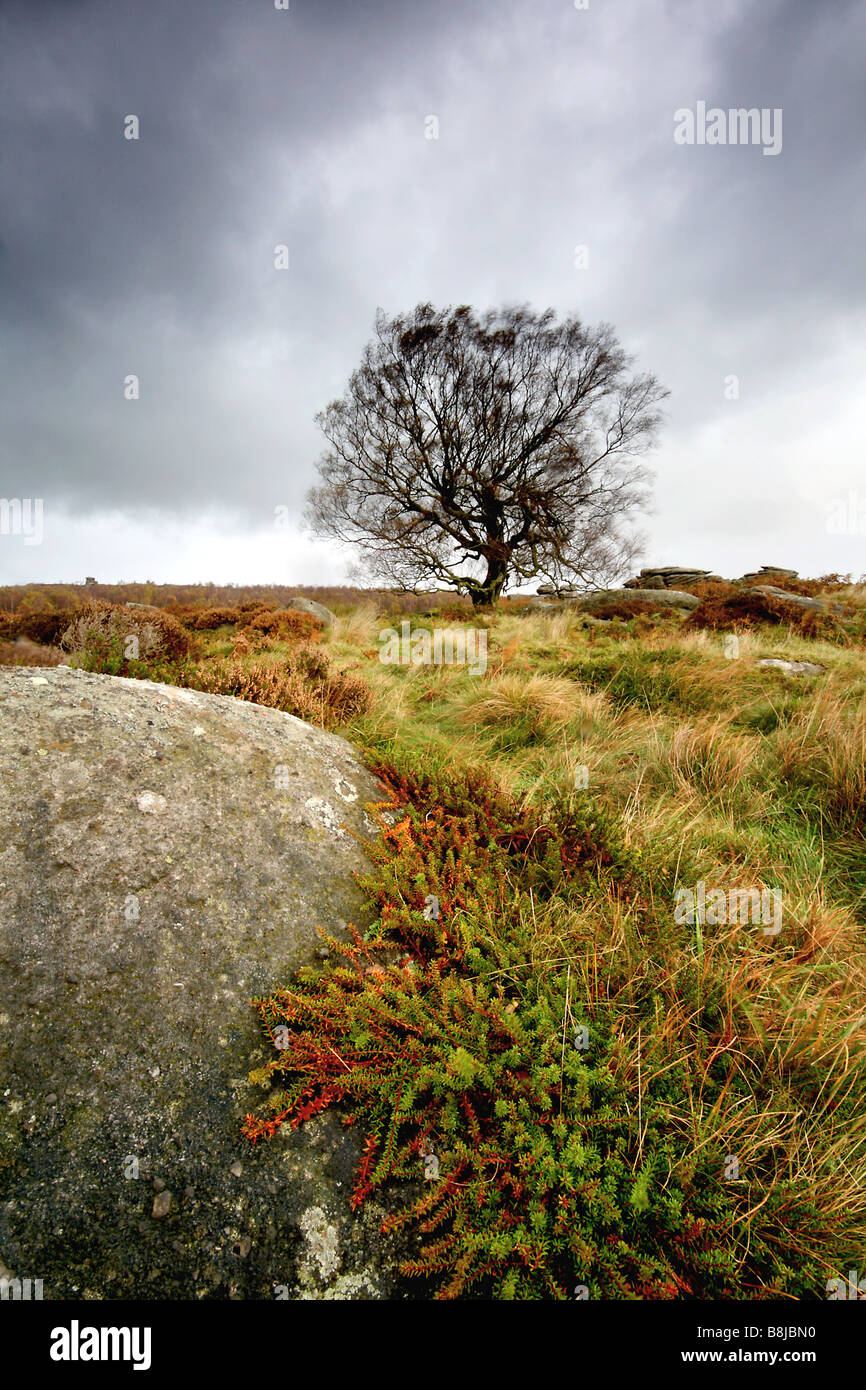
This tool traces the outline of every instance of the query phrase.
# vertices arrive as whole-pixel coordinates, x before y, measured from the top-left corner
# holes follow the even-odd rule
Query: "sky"
[[[0,583],[102,581],[337,584],[345,581],[352,553],[303,531],[301,513],[324,443],[313,416],[342,391],[372,334],[376,310],[408,312],[416,303],[529,306],[611,323],[623,345],[670,390],[658,446],[649,459],[656,481],[642,564],[698,565],[731,578],[767,563],[814,575],[866,571],[866,274],[866,124],[863,113],[866,6],[855,0],[287,0],[92,0],[0,0],[0,497],[23,507],[0,509]],[[744,144],[728,110],[763,111],[765,127]]]

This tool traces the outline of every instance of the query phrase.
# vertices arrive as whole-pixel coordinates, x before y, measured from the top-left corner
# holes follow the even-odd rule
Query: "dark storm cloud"
[[[263,3],[108,3],[7,7],[3,17],[6,105],[4,153],[3,295],[7,324],[14,325],[15,341],[4,357],[10,390],[6,466],[29,471],[30,486],[82,507],[151,500],[174,504],[248,500],[262,442],[275,464],[280,436],[291,439],[291,413],[302,410],[304,428],[320,402],[293,398],[291,370],[266,404],[257,399],[255,376],[269,366],[267,355],[244,364],[243,341],[271,331],[288,335],[276,365],[308,369],[318,341],[341,330],[351,256],[351,229],[335,266],[317,254],[333,211],[322,201],[316,173],[317,150],[375,117],[393,67],[404,72],[437,42],[454,7],[380,6],[372,33],[369,13],[351,5],[295,6],[288,16]],[[274,245],[288,243],[292,269],[281,281],[274,269]],[[122,381],[132,372],[142,381],[139,401],[125,401]],[[138,141],[123,139],[124,118],[131,113],[141,122]],[[218,346],[235,338],[241,360],[221,357]],[[232,401],[232,385],[250,414],[241,420]]]
[[[862,307],[863,176],[861,86],[865,14],[859,0],[820,7],[805,1],[594,0],[581,12],[568,0],[335,3],[293,0],[287,14],[267,0],[124,0],[35,4],[7,2],[0,8],[2,80],[0,270],[5,330],[0,345],[5,417],[0,449],[0,493],[44,497],[53,509],[199,519],[221,507],[254,533],[280,503],[299,508],[321,445],[312,417],[342,386],[370,332],[376,305],[403,310],[421,298],[478,304],[527,301],[612,321],[628,346],[672,388],[668,431],[658,456],[661,516],[656,550],[706,531],[704,499],[731,536],[783,524],[790,546],[811,544],[821,523],[794,464],[839,447],[820,424],[845,415],[851,383],[838,377]],[[783,150],[773,158],[756,147],[684,147],[674,143],[674,112],[696,106],[783,108]],[[790,400],[815,389],[814,433],[790,422]],[[748,526],[737,524],[737,499],[761,472]],[[721,384],[731,372],[741,380],[741,399],[726,401]],[[290,270],[274,270],[274,245],[289,245]],[[122,138],[127,114],[140,118],[140,140]],[[141,399],[124,400],[124,378],[140,377]],[[427,114],[440,120],[439,139],[424,139]],[[575,245],[588,246],[588,269],[575,268]],[[726,492],[711,475],[724,455]],[[702,466],[708,475],[703,496],[693,485]]]

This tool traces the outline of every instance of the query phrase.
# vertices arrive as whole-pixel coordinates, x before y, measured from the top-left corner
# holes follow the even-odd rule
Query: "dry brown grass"
[[[0,642],[0,665],[45,667],[61,665],[66,661],[66,654],[57,648],[37,644],[26,638],[19,638],[13,642]]]
[[[586,700],[590,699],[569,679],[536,674],[527,679],[517,675],[504,674],[495,677],[467,693],[463,698],[460,718],[464,724],[488,725],[506,723],[528,716],[541,723],[552,725],[565,724],[577,716]]]
[[[336,726],[368,711],[373,703],[373,690],[362,677],[342,671],[331,672],[328,654],[314,647],[300,647],[286,659],[264,659],[247,662],[236,659],[215,659],[188,669],[184,674],[184,685],[210,693],[223,694],[281,710],[324,727]]]
[[[838,819],[863,823],[866,812],[866,705],[853,708],[829,685],[809,704],[800,706],[785,728],[777,733],[775,749],[782,778],[819,790],[826,809]]]
[[[360,648],[371,647],[377,640],[378,634],[383,625],[377,606],[373,603],[365,603],[345,614],[336,616],[331,631],[332,640]]]
[[[755,758],[757,740],[733,731],[728,721],[719,717],[696,724],[681,724],[676,727],[671,737],[668,756],[670,768],[676,782],[683,788],[695,787],[710,795],[733,790],[746,778]]]

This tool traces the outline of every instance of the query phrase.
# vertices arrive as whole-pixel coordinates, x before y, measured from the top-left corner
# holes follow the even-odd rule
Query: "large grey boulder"
[[[606,606],[627,599],[641,599],[661,606],[691,609],[699,606],[700,600],[697,596],[675,589],[648,589],[622,588],[594,592],[583,595],[576,599],[581,608],[591,611],[602,610]]]
[[[820,664],[803,661],[794,661],[778,658],[762,658],[757,661],[758,667],[778,669],[787,674],[796,676],[805,675],[819,675],[827,668]]]
[[[692,609],[699,605],[700,599],[696,596],[683,591],[668,589],[640,589],[619,588],[615,589],[585,592],[561,592],[559,598],[543,596],[539,588],[538,596],[531,599],[525,611],[538,612],[554,612],[570,607],[586,613],[598,613],[603,615],[605,609],[624,600],[641,599],[660,607]]]
[[[335,615],[331,610],[319,603],[301,596],[293,596],[286,602],[286,607],[306,612],[318,618],[328,626],[332,625],[335,620]]]
[[[328,1116],[254,1146],[239,1133],[244,1114],[263,1110],[267,1095],[247,1082],[249,1070],[273,1055],[248,1000],[289,982],[294,971],[324,950],[317,925],[342,936],[363,910],[353,871],[370,868],[358,838],[376,833],[364,806],[384,794],[346,742],[279,711],[216,695],[70,670],[0,667],[0,1266],[19,1278],[42,1278],[45,1298],[366,1298],[395,1296],[397,1248],[380,1234],[382,1209],[349,1214],[352,1177],[363,1136]]]
[[[839,615],[844,614],[844,608],[840,605],[823,598],[814,598],[788,592],[772,585],[759,585],[750,587],[745,591],[772,597],[785,603],[811,611]]]

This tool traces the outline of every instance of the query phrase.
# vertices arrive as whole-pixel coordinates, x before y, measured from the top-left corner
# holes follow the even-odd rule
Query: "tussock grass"
[[[826,814],[838,823],[864,826],[866,822],[866,704],[852,708],[844,694],[833,688],[826,688],[812,701],[798,709],[775,740],[775,751],[782,779],[814,793]]]
[[[484,683],[464,696],[461,705],[461,720],[466,724],[502,724],[526,718],[539,727],[567,723],[578,714],[582,703],[579,692],[572,683],[564,679],[544,675],[530,676],[527,680],[515,675],[502,675]]]
[[[375,646],[379,633],[389,623],[380,616],[377,606],[372,603],[363,603],[345,613],[336,616],[332,629],[332,640],[336,643],[340,643],[362,649]]]
[[[710,796],[732,791],[746,780],[755,757],[757,739],[733,731],[729,720],[717,717],[695,725],[682,724],[673,731],[668,750],[669,765],[675,781],[685,788],[697,787]]]
[[[358,739],[443,768],[486,768],[523,805],[565,804],[617,818],[625,844],[648,872],[643,905],[629,904],[611,887],[580,902],[559,896],[521,908],[521,931],[528,932],[525,971],[537,978],[570,966],[571,1011],[580,998],[616,1017],[620,1040],[611,1064],[626,1093],[647,1103],[665,1075],[681,1074],[681,1090],[666,1101],[665,1124],[681,1152],[668,1181],[684,1179],[711,1154],[736,1155],[743,1176],[732,1215],[716,1231],[720,1246],[746,1252],[772,1228],[769,1244],[791,1269],[811,1267],[815,1298],[824,1296],[819,1279],[839,1272],[838,1233],[858,1268],[866,1258],[866,1076],[866,857],[863,832],[866,659],[863,649],[774,624],[739,631],[733,657],[726,630],[686,629],[677,614],[603,627],[567,609],[553,615],[504,613],[490,626],[488,675],[475,681],[462,671],[378,672],[376,708],[355,727]],[[680,884],[781,890],[783,928],[776,938],[751,925],[677,927],[672,920],[672,874]],[[808,660],[826,668],[821,675],[800,679],[757,665],[760,657]],[[768,1286],[744,1276],[733,1297],[767,1297]],[[507,989],[520,1006],[526,974],[518,970]],[[511,930],[492,910],[489,931]],[[864,586],[837,595],[855,603]],[[589,772],[585,789],[574,782],[581,767]]]
[[[866,651],[849,623],[845,642],[773,624],[741,630],[732,655],[727,630],[692,629],[675,613],[595,625],[571,608],[549,614],[505,608],[489,619],[487,673],[456,665],[387,666],[378,660],[378,631],[413,613],[413,627],[441,621],[395,599],[388,619],[371,603],[345,611],[307,654],[271,633],[234,650],[224,633],[202,632],[206,655],[177,679],[272,704],[339,729],[365,751],[373,767],[403,767],[401,812],[374,890],[383,931],[423,949],[429,991],[418,998],[386,970],[387,1009],[362,990],[362,1012],[386,1029],[392,1060],[376,1086],[380,1137],[390,1134],[400,1160],[410,1178],[417,1156],[405,1106],[401,1009],[417,1010],[444,1050],[426,1054],[436,1106],[424,1115],[457,1187],[440,1193],[442,1250],[466,1264],[445,1268],[443,1287],[455,1293],[480,1248],[489,1251],[493,1296],[559,1296],[584,1259],[593,1290],[608,1297],[822,1298],[825,1278],[866,1264]],[[699,882],[723,890],[767,887],[782,892],[782,931],[767,936],[757,924],[676,921],[675,889]],[[538,1158],[533,1215],[526,1228],[539,1274],[514,1273],[509,1230],[512,1189],[493,1216],[495,1178],[521,1171],[516,1149],[503,1170],[483,1162],[522,1133]],[[549,1202],[585,1192],[578,1142],[609,1177],[614,1203],[589,1198],[561,1229],[545,1225]],[[328,1009],[304,1043],[315,1049],[339,1016],[350,1049],[365,1030],[335,979]],[[579,1060],[562,1061],[562,1033],[583,1020],[600,1050],[584,1077]],[[808,660],[826,668],[808,679],[757,666],[761,656]],[[831,594],[863,615],[866,587],[861,583]],[[427,892],[439,893],[444,913],[437,929],[421,914]],[[491,1022],[518,1050],[512,1064],[489,1042]],[[605,1114],[620,1138],[617,1152],[595,1136]],[[425,1278],[439,1277],[435,1251],[417,1267]],[[582,844],[578,878],[562,847]],[[364,1065],[352,1104],[365,1117]],[[483,1141],[450,1096],[466,1098]],[[561,1104],[569,1122],[561,1130],[544,1118]],[[733,1155],[741,1177],[729,1182],[724,1169]],[[493,1226],[479,1230],[474,1212],[488,1212]],[[385,1052],[371,1048],[370,1065],[384,1066]]]

